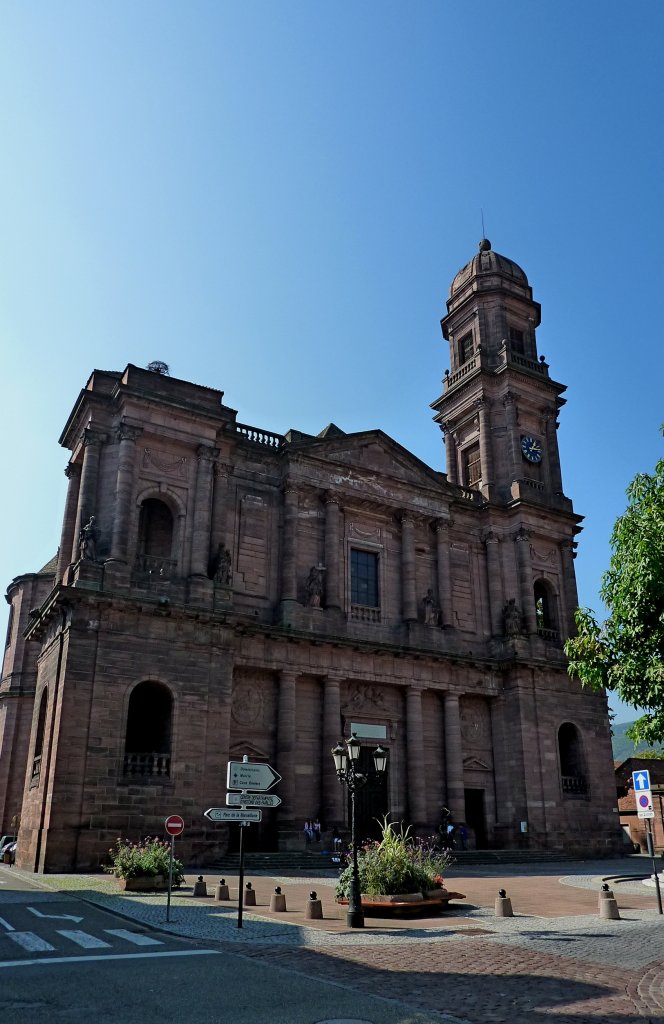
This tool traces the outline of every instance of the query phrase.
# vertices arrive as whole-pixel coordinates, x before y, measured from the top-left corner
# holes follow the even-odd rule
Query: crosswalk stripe
[[[77,930],[58,930],[58,934],[70,940],[83,948],[89,949],[102,948],[110,948],[110,944],[98,938],[83,931]]]
[[[143,934],[134,932],[124,929],[105,929],[106,933],[119,938],[124,939],[138,946],[143,946],[164,944],[160,941]]]
[[[29,952],[48,951],[52,951],[56,948],[44,940],[34,933],[30,932],[19,932],[13,931],[7,933],[7,937]]]

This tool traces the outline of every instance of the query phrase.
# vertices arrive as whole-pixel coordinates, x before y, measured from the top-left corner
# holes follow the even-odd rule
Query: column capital
[[[88,426],[81,432],[80,440],[83,446],[86,447],[94,445],[100,445],[107,440],[107,435],[103,432],[93,427]]]
[[[415,523],[415,517],[412,513],[404,512],[400,512],[396,515],[403,528],[410,527],[414,527]]]
[[[64,473],[68,480],[75,476],[80,476],[81,472],[81,464],[69,462],[64,469]]]
[[[502,538],[493,530],[489,530],[484,536],[483,541],[485,545],[495,544],[497,545],[501,543]]]
[[[513,537],[515,543],[526,542],[530,543],[531,535],[524,527],[520,527]]]
[[[455,521],[450,517],[446,518],[438,518],[433,521],[434,528],[437,533],[443,533],[448,534]]]
[[[297,679],[300,673],[291,669],[280,669],[279,672],[279,677],[281,682],[295,682]]]
[[[339,506],[341,502],[341,498],[339,494],[334,491],[328,490],[323,493],[322,498],[323,503],[327,505],[332,504]]]
[[[218,457],[219,453],[219,449],[213,446],[204,444],[200,444],[196,449],[196,453],[199,463],[214,463]]]
[[[485,411],[491,407],[492,403],[490,399],[485,396],[481,396],[476,399],[474,403],[475,408],[480,412]]]
[[[508,390],[504,396],[502,400],[505,406],[516,406],[516,398],[513,392]]]
[[[121,423],[116,432],[116,441],[121,442],[127,440],[135,442],[139,436],[143,433],[143,427]]]

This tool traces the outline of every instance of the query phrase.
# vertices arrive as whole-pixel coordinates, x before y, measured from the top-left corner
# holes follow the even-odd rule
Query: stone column
[[[82,526],[86,524],[96,511],[98,477],[101,445],[106,437],[92,428],[88,427],[84,431],[81,439],[84,449],[78,505],[72,547],[71,561],[76,563],[79,559],[79,537]]]
[[[465,800],[463,762],[459,700],[459,696],[454,693],[445,693],[444,704],[445,756],[447,804],[454,822],[459,823],[465,821]]]
[[[458,484],[458,467],[456,437],[449,424],[442,424],[446,451],[446,471],[449,483]]]
[[[128,544],[132,501],[134,494],[134,484],[136,457],[136,439],[142,433],[142,429],[122,424],[118,432],[119,445],[116,484],[114,516],[110,559],[123,562],[127,562]]]
[[[417,621],[417,614],[415,555],[415,525],[413,519],[408,516],[403,516],[401,520],[402,528],[402,616],[405,621]]]
[[[556,430],[557,428],[555,412],[548,412],[545,417],[546,449],[548,463],[550,476],[551,488],[554,494],[563,494],[563,490],[560,461]]]
[[[530,547],[530,536],[525,529],[521,528],[515,536],[516,554],[521,602],[526,629],[529,634],[537,633],[537,626],[534,596],[534,584],[532,570],[532,563]]]
[[[321,771],[323,783],[323,822],[326,829],[344,824],[346,819],[344,804],[346,791],[336,776],[331,751],[342,738],[341,707],[341,678],[333,676],[326,676],[324,681],[323,702],[323,742]]]
[[[62,582],[66,571],[71,561],[71,557],[74,546],[76,516],[78,507],[81,476],[81,466],[70,462],[65,469],[65,474],[69,481],[65,506],[58,557],[56,577],[56,583]]]
[[[424,750],[424,737],[422,707],[422,689],[417,686],[410,686],[407,691],[406,698],[407,720],[407,760],[409,805],[411,822],[415,827],[422,826],[427,823],[426,789],[427,779]]]
[[[296,788],[295,772],[296,714],[296,685],[297,673],[284,669],[280,674],[277,731],[277,770],[282,777],[279,787],[279,794],[283,800],[278,814],[281,820],[294,821],[296,809],[294,803]]]
[[[519,479],[521,475],[520,442],[516,401],[512,393],[508,392],[503,401],[505,408],[508,441],[511,465],[507,467],[508,469],[508,486],[514,480]]]
[[[298,499],[297,489],[291,484],[286,484],[284,488],[284,513],[282,533],[281,586],[281,601],[297,601],[297,533]]]
[[[493,482],[493,456],[491,442],[491,436],[490,413],[487,401],[480,398],[477,402],[479,425],[479,431],[482,491],[487,498]]]
[[[211,555],[215,555],[221,543],[230,550],[232,546],[228,524],[230,497],[230,478],[234,468],[226,463],[215,462],[214,467],[212,513],[211,536]]]
[[[570,540],[565,540],[560,545],[563,591],[566,606],[565,610],[566,617],[561,629],[562,637],[576,635],[576,624],[574,618],[574,614],[578,606],[578,595],[575,574],[574,560],[575,556],[574,543]]]
[[[330,608],[341,608],[342,603],[341,599],[340,544],[340,512],[338,499],[331,495],[327,495],[325,501],[325,559],[326,571],[325,594],[325,607]]]
[[[210,537],[212,482],[212,466],[218,455],[218,449],[208,445],[200,444],[197,450],[198,463],[194,501],[190,575],[207,579],[210,550]]]
[[[503,598],[500,557],[500,538],[491,530],[485,538],[490,615],[491,621],[491,631],[493,636],[501,636],[503,632],[502,612],[504,603]]]
[[[438,519],[435,524],[437,549],[437,567],[438,589],[441,612],[441,626],[450,628],[453,624],[451,579],[450,570],[450,546],[449,535],[451,523],[449,519]]]

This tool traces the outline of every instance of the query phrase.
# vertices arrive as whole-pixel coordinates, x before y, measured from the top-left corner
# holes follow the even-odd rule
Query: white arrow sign
[[[641,770],[632,773],[634,790],[639,791],[650,790],[650,774],[648,770]]]
[[[251,790],[263,792],[268,790],[281,780],[281,776],[269,765],[263,763],[237,762],[229,761],[227,769],[227,788],[233,790]]]
[[[248,793],[227,793],[226,798],[226,802],[227,806],[238,807],[242,806],[249,807],[255,807],[274,808],[279,806],[282,802],[281,798],[276,794]]]
[[[240,809],[210,808],[203,814],[210,820],[216,822],[220,821],[231,822],[258,822],[262,820],[262,811],[254,809]]]
[[[71,915],[52,915],[43,913],[32,907],[27,907],[27,910],[31,912],[36,916],[42,918],[46,918],[60,920],[68,920],[79,924],[84,918]]]

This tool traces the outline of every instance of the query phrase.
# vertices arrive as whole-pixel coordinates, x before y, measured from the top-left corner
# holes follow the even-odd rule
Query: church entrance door
[[[364,788],[357,791],[355,797],[356,805],[356,837],[359,844],[368,839],[379,839],[381,835],[381,828],[384,817],[388,812],[388,785],[389,763],[388,768],[378,781],[367,784]],[[374,771],[373,750],[375,745],[361,747],[359,766],[359,771],[369,773]],[[351,816],[350,797],[349,795],[348,820],[350,824]]]
[[[477,849],[486,849],[488,845],[487,840],[484,794],[484,790],[480,789],[465,789],[465,814],[467,827],[473,830]]]

